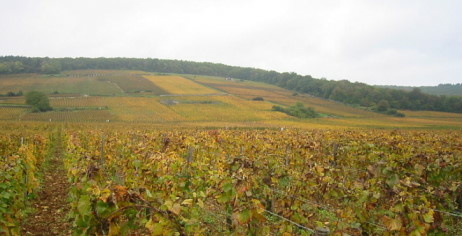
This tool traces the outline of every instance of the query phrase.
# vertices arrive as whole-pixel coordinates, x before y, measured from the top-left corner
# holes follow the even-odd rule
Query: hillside
[[[54,75],[32,74],[13,74],[0,76],[0,94],[26,92],[36,90],[48,94],[55,111],[42,113],[31,113],[29,108],[24,106],[24,97],[20,96],[0,98],[0,120],[63,122],[90,122],[133,123],[162,125],[232,127],[294,127],[317,128],[366,127],[451,128],[462,128],[462,114],[432,112],[400,111],[406,114],[405,118],[392,117],[345,105],[341,103],[287,90],[276,86],[258,82],[210,76],[185,75],[145,72],[139,71],[101,70],[73,70]],[[299,102],[321,114],[321,118],[309,119],[299,119],[280,112],[272,111],[272,106],[291,106]],[[253,101],[257,97],[261,97],[263,101]]]
[[[0,58],[0,74],[30,73],[55,74],[68,70],[133,70],[166,73],[189,74],[227,77],[262,82],[302,93],[306,93],[322,98],[349,104],[376,109],[380,104],[386,104],[391,109],[420,110],[438,111],[462,113],[462,97],[428,95],[418,90],[407,91],[375,87],[361,83],[352,83],[346,80],[336,81],[314,78],[308,75],[303,76],[295,73],[282,73],[252,68],[237,67],[220,64],[191,62],[187,61],[153,59],[125,58],[35,58],[7,56]]]
[[[418,87],[406,86],[395,86],[391,85],[385,86],[376,86],[378,87],[408,91],[411,91],[415,89],[418,89],[424,93],[426,93],[436,95],[458,96],[462,96],[462,83],[457,83],[459,84],[440,84],[437,86],[422,86]]]

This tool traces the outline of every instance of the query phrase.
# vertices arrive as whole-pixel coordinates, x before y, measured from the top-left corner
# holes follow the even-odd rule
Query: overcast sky
[[[436,85],[440,83],[462,83],[462,0],[389,0],[385,1],[371,0],[231,0],[163,0],[6,0],[0,0],[0,55],[8,55],[62,57],[127,57],[173,59],[210,62],[296,73],[337,80],[344,79],[374,84],[417,85]]]

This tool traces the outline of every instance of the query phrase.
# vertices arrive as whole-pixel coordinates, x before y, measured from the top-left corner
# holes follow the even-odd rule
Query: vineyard
[[[230,234],[245,235],[385,235],[394,234],[417,235],[436,234],[459,235],[462,228],[462,135],[456,131],[444,131],[312,130],[274,130],[166,129],[162,128],[146,129],[135,126],[129,130],[117,126],[67,125],[58,129],[50,126],[33,124],[25,127],[3,127],[0,150],[1,158],[0,231],[7,235],[17,235],[21,224],[30,210],[27,206],[40,187],[41,170],[51,146],[59,144],[63,149],[64,172],[70,184],[68,196],[70,208],[68,215],[75,235],[226,235]]]
[[[179,76],[144,76],[149,80],[161,88],[171,94],[212,94],[218,92],[214,90],[206,87],[205,87],[190,80]]]
[[[1,76],[0,121],[0,235],[26,235],[35,233],[44,235],[87,235],[364,235],[462,235],[462,114],[428,111],[402,111],[407,117],[387,116],[349,105],[294,92],[271,85],[237,79],[202,76],[163,74],[138,71],[78,70],[55,75],[23,74]],[[47,93],[53,111],[34,113],[21,94],[36,90]],[[320,113],[320,118],[302,119],[272,110],[273,106],[291,106],[298,101]]]
[[[0,234],[5,235],[18,235],[20,229],[19,225],[28,212],[28,202],[36,193],[40,184],[40,169],[44,161],[47,149],[47,133],[46,129],[37,129],[36,127],[35,131],[40,134],[33,134],[36,132],[29,130],[21,130],[27,132],[20,132],[11,130],[7,131],[4,128],[0,138],[0,227]]]
[[[193,78],[192,79],[196,82],[216,89],[246,99],[251,99],[257,97],[261,97],[268,101],[275,103],[289,106],[299,102],[306,104],[306,106],[312,107],[320,112],[337,116],[346,117],[376,117],[379,115],[366,111],[347,106],[343,104],[330,101],[311,96],[296,93],[276,86],[249,81],[225,80],[221,78],[198,76]]]
[[[160,126],[171,125],[186,127],[240,127],[279,128],[283,127],[294,128],[379,128],[458,129],[462,128],[462,114],[430,111],[400,111],[405,117],[395,117],[373,112],[358,106],[349,105],[296,92],[272,85],[248,80],[198,75],[185,75],[123,70],[72,70],[53,75],[35,74],[6,74],[0,76],[0,120],[11,121],[34,121],[84,123],[112,122],[130,124],[140,123]],[[24,94],[33,90],[46,93],[54,110],[41,114],[33,113],[29,106],[25,105]],[[321,114],[317,119],[302,119],[272,110],[273,106],[289,107],[299,102]]]
[[[425,132],[321,131],[278,131],[268,130],[258,131],[192,130],[162,131],[99,131],[83,132],[75,130],[68,132],[66,165],[73,187],[70,193],[73,201],[72,213],[77,232],[115,235],[135,231],[148,231],[155,235],[180,233],[184,235],[201,234],[228,234],[234,232],[238,234],[277,235],[308,235],[316,231],[328,231],[335,235],[345,233],[353,235],[398,233],[416,235],[422,235],[432,232],[455,234],[461,233],[460,211],[462,207],[462,169],[461,150],[462,136],[456,132],[431,133]]]

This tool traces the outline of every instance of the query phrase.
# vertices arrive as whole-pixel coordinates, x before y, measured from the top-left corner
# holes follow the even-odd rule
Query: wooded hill
[[[407,91],[411,91],[416,88],[421,90],[422,92],[435,95],[447,95],[458,96],[462,96],[462,83],[458,83],[454,84],[440,84],[437,86],[421,86],[417,87],[407,86],[398,86],[392,85],[376,86],[379,87],[386,88],[403,90]]]
[[[127,58],[48,58],[9,56],[2,56],[0,60],[0,74],[25,73],[38,73],[53,74],[68,70],[96,69],[109,70],[137,70],[154,72],[218,76],[257,81],[273,84],[284,88],[344,103],[374,109],[379,105],[396,109],[441,111],[462,113],[462,97],[432,95],[424,93],[418,88],[408,91],[371,86],[363,83],[352,83],[346,80],[336,81],[314,78],[309,75],[304,76],[294,73],[283,73],[252,68],[231,66],[213,63],[175,60]]]

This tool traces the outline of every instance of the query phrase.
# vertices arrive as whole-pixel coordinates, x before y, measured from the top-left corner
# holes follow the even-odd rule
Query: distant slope
[[[270,127],[327,128],[363,127],[382,128],[433,128],[460,129],[462,125],[462,114],[423,111],[400,111],[407,115],[403,118],[391,117],[346,105],[342,103],[288,90],[274,85],[260,82],[212,76],[206,76],[150,73],[141,71],[111,70],[80,70],[76,71],[64,71],[60,75],[18,74],[1,75],[0,89],[26,92],[32,90],[38,90],[49,94],[51,104],[56,110],[44,113],[31,113],[29,108],[24,106],[25,101],[24,96],[0,97],[0,120],[15,121],[78,122],[130,123],[151,124],[169,127],[175,126],[238,127]],[[291,106],[300,101],[307,107],[311,107],[324,115],[320,118],[310,119],[299,119],[271,109],[274,105]],[[261,97],[263,101],[254,101],[254,97]],[[60,93],[55,95],[54,90]]]
[[[422,86],[418,87],[406,86],[396,86],[392,85],[378,86],[376,87],[384,88],[402,90],[407,91],[411,91],[414,89],[418,89],[424,93],[435,95],[459,96],[462,96],[462,83],[458,83],[456,84],[440,84],[437,86]]]
[[[242,81],[234,79],[228,79],[217,77],[195,76],[186,76],[196,82],[216,89],[226,93],[234,95],[247,100],[252,100],[253,98],[260,97],[269,102],[280,105],[291,106],[298,102],[302,103],[306,106],[314,108],[317,111],[324,114],[337,117],[376,117],[381,115],[375,113],[345,105],[341,103],[307,95],[305,94],[300,94],[272,85],[265,84],[260,82],[247,81]]]
[[[304,76],[293,73],[282,73],[252,68],[237,67],[220,64],[172,60],[125,58],[35,58],[8,56],[0,58],[0,74],[29,73],[57,74],[65,70],[83,70],[87,69],[110,70],[133,70],[166,73],[189,74],[215,76],[228,77],[263,82],[291,90],[309,94],[315,96],[348,104],[354,104],[373,109],[384,103],[391,108],[396,109],[442,111],[462,113],[462,97],[435,96],[423,93],[419,90],[406,91],[376,87],[361,83],[352,83],[348,81],[333,81],[322,79],[315,79],[308,75]]]

